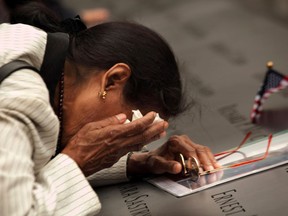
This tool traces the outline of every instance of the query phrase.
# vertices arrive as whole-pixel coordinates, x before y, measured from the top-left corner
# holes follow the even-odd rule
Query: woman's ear
[[[107,71],[105,73],[103,77],[102,78],[102,86],[103,90],[110,90],[114,88],[122,87],[124,86],[131,75],[131,71],[129,66],[127,64],[123,63],[117,63]]]

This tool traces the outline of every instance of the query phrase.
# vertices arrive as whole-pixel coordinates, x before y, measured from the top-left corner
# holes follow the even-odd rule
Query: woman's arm
[[[26,70],[22,70],[13,74],[2,83],[0,87],[0,178],[1,185],[0,190],[1,207],[0,210],[0,216],[27,215],[84,215],[88,213],[96,214],[100,209],[101,206],[95,193],[74,161],[65,155],[60,154],[48,163],[55,149],[58,131],[58,120],[48,102],[48,93],[43,82],[37,73]]]

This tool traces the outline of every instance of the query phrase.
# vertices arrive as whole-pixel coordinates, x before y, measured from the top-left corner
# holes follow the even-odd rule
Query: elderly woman
[[[165,41],[153,31],[141,25],[121,22],[110,22],[90,28],[70,37],[63,33],[48,33],[28,25],[20,24],[0,24],[0,67],[16,60],[27,62],[31,67],[16,70],[2,81],[0,88],[0,190],[1,202],[0,215],[95,215],[100,211],[101,205],[89,182],[94,185],[113,183],[128,180],[128,176],[166,173],[177,174],[181,172],[181,164],[174,159],[180,152],[187,158],[192,156],[198,158],[205,170],[219,167],[208,147],[193,143],[187,136],[173,136],[159,148],[148,152],[138,152],[145,145],[164,136],[168,125],[167,121],[181,112],[183,107],[183,101],[180,77],[174,55]],[[136,108],[143,113],[144,117],[128,123],[124,122],[132,117],[132,112]],[[164,120],[153,123],[157,112]]]

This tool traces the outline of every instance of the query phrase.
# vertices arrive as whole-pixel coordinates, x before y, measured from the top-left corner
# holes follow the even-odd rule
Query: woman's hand
[[[156,116],[155,112],[151,112],[139,119],[127,124],[123,124],[126,119],[126,115],[122,114],[117,115],[98,122],[93,122],[86,125],[71,139],[63,150],[62,153],[66,154],[71,157],[75,161],[86,176],[87,176],[100,170],[111,166],[119,160],[122,156],[131,151],[139,151],[143,146],[152,141],[156,140],[165,135],[165,131],[168,127],[168,123],[164,121],[153,124],[152,123]]]
[[[214,157],[211,151],[208,147],[194,143],[187,136],[183,135],[181,136],[173,136],[164,144],[157,149],[144,153],[136,153],[132,154],[128,162],[127,170],[129,175],[140,175],[149,173],[156,174],[168,173],[173,174],[178,174],[181,172],[182,168],[181,164],[176,160],[180,152],[186,158],[191,157],[195,157],[199,161],[201,165],[204,170],[210,170],[221,167],[217,162]]]

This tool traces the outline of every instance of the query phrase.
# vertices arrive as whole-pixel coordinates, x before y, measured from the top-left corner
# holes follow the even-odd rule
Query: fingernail
[[[206,170],[210,170],[209,171],[214,169],[214,167],[210,165],[206,168],[209,168]]]
[[[220,163],[216,162],[215,165],[216,169],[217,168],[223,167],[222,166]]]
[[[176,162],[173,166],[173,174],[179,174],[181,172],[182,168],[181,164],[177,162],[177,164]]]
[[[126,118],[127,118],[125,114],[121,113],[121,114],[116,115],[116,117],[119,121],[120,122],[124,122],[122,121],[126,120]]]

